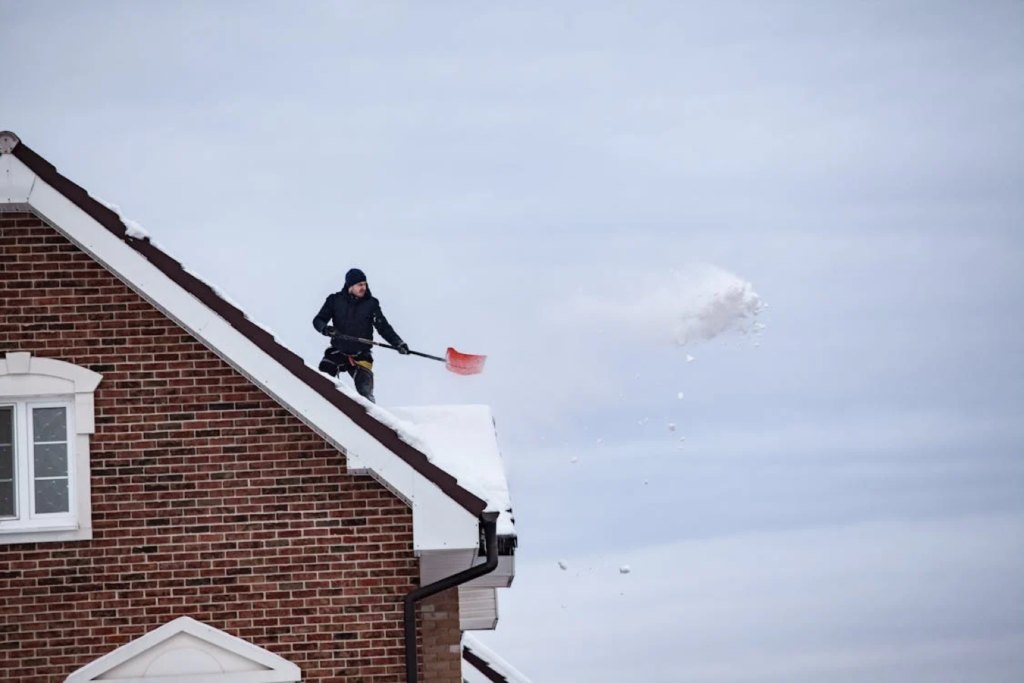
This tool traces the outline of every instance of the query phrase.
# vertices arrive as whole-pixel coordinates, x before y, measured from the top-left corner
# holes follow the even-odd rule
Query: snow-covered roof
[[[529,679],[489,648],[469,633],[464,633],[462,640],[462,678],[465,683],[530,683]]]
[[[462,486],[487,502],[487,511],[499,511],[497,534],[506,536],[515,535],[514,521],[507,475],[497,438],[495,422],[490,407],[485,405],[450,405],[391,408],[377,416],[395,428],[402,436],[413,440],[413,445],[426,454],[432,462],[456,478]]]
[[[0,210],[34,211],[87,253],[345,453],[351,471],[372,473],[412,505],[414,513],[414,543],[417,550],[470,548],[478,545],[478,516],[487,509],[504,511],[503,531],[511,528],[506,483],[503,496],[496,493],[502,489],[471,467],[459,466],[466,458],[448,454],[448,445],[463,442],[457,435],[444,435],[435,427],[428,428],[426,439],[397,416],[337,389],[336,384],[283,345],[215,287],[188,270],[150,237],[143,227],[120,216],[117,208],[100,202],[58,172],[54,166],[24,145],[14,133],[0,132]],[[491,422],[489,458],[499,457],[499,471],[503,473]],[[464,484],[456,472],[464,472],[470,483]],[[430,455],[419,449],[428,442]]]

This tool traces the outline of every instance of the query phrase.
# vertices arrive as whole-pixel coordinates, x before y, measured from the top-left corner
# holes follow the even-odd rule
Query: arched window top
[[[61,393],[68,394],[94,393],[103,376],[84,367],[56,359],[33,356],[27,352],[8,352],[4,358],[0,360],[0,395],[12,395],[17,390],[28,391],[33,395]]]

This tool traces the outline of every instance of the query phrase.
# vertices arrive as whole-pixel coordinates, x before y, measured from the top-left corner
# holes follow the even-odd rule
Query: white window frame
[[[0,544],[85,540],[92,539],[91,499],[89,447],[90,436],[94,431],[94,393],[103,376],[88,369],[55,359],[34,357],[24,352],[13,352],[0,359],[0,406],[13,406],[15,415],[14,453],[17,518],[0,518]],[[45,407],[64,407],[67,413],[68,498],[68,513],[35,513],[34,447],[31,410]]]
[[[74,453],[74,410],[73,397],[62,397],[63,400],[22,400],[18,401],[0,400],[0,408],[12,408],[14,417],[14,436],[13,443],[14,465],[15,517],[0,517],[0,531],[43,529],[72,529],[77,527],[76,473]],[[68,491],[68,511],[55,513],[40,513],[36,511],[35,490],[36,475],[35,470],[35,449],[39,444],[34,439],[34,411],[41,408],[61,408],[65,410],[65,439],[62,443],[66,446]]]

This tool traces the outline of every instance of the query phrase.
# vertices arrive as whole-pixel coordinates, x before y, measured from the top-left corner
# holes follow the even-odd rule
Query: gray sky
[[[417,359],[378,356],[378,398],[383,405],[465,402],[492,404],[510,472],[521,542],[515,586],[503,596],[499,631],[481,637],[536,681],[1006,682],[1024,679],[1024,131],[1024,2],[900,2],[538,3],[497,8],[473,3],[24,3],[0,0],[1,128],[11,129],[92,194],[117,203],[177,257],[217,284],[314,364],[323,348],[309,321],[352,264],[365,269],[394,326],[414,348],[488,353],[486,375],[461,379]],[[630,325],[580,325],[573,297],[642,297],[647,280],[703,262],[748,279],[770,306],[760,349],[733,335],[684,349],[640,335]]]

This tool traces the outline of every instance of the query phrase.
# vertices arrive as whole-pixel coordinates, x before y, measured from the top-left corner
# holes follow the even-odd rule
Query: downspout
[[[480,515],[484,530],[486,550],[486,562],[469,568],[430,584],[417,588],[404,596],[404,630],[406,657],[406,683],[418,683],[418,672],[416,630],[416,603],[424,599],[492,572],[498,567],[497,521],[499,512],[486,512]]]

